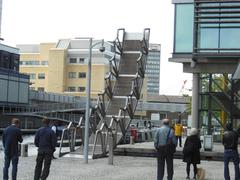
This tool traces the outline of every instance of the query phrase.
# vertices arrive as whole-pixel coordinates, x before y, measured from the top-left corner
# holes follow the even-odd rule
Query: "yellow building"
[[[31,89],[36,90],[49,92],[60,93],[68,94],[78,96],[86,96],[87,73],[88,69],[88,65],[89,41],[81,39],[62,39],[55,43],[45,43],[30,45],[16,45],[20,50],[20,72],[25,73],[30,75]],[[109,45],[104,53],[98,51],[99,46],[95,47],[92,52],[91,97],[96,100],[98,93],[104,90],[105,84],[104,80],[105,74],[109,71],[108,58],[112,56],[111,49],[112,47]],[[98,41],[93,41],[94,44]]]

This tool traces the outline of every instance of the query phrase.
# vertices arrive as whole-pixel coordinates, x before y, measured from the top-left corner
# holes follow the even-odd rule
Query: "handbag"
[[[166,147],[167,153],[168,153],[172,154],[176,152],[176,145],[172,142],[172,138],[169,144],[168,142],[171,130],[171,128],[169,128],[169,129],[166,142]]]
[[[205,180],[205,169],[201,168],[197,168],[197,179],[200,180]]]

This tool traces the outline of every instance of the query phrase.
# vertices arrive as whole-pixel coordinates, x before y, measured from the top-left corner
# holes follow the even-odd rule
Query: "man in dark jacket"
[[[223,136],[224,154],[224,174],[225,180],[230,180],[229,171],[229,164],[230,160],[232,160],[234,164],[235,174],[235,180],[239,180],[240,179],[239,164],[238,146],[238,136],[237,132],[233,131],[232,125],[231,123],[227,123],[226,125],[226,129]]]
[[[55,150],[57,144],[57,140],[55,132],[49,126],[50,121],[46,118],[44,118],[43,121],[44,126],[39,129],[38,130],[35,136],[34,144],[38,147],[38,155],[37,155],[35,171],[34,180],[39,180],[41,177],[41,180],[46,180],[49,174],[52,157]],[[42,168],[43,163],[44,161],[44,167],[42,171]]]
[[[167,164],[167,172],[168,176],[167,178],[168,180],[172,180],[173,178],[173,155],[175,151],[176,143],[176,139],[174,131],[169,125],[170,122],[169,119],[163,119],[163,126],[157,130],[154,141],[154,145],[157,150],[158,150],[157,154],[158,158],[157,180],[163,180],[164,174],[165,160]]]
[[[21,142],[23,141],[22,136],[21,130],[19,129],[20,123],[19,119],[15,118],[13,118],[12,121],[12,125],[9,126],[4,130],[2,139],[4,150],[4,159],[3,176],[3,180],[8,180],[8,171],[10,164],[11,160],[12,162],[12,180],[16,180],[17,176],[18,157],[18,142],[22,143]]]

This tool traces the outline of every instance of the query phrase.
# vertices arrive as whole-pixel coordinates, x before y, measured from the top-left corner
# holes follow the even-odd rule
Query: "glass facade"
[[[236,2],[237,3],[222,3],[202,3],[198,5],[198,11],[196,15],[198,22],[198,27],[199,35],[198,40],[199,42],[200,52],[233,52],[240,51],[234,48],[240,48],[240,44],[237,42],[240,37],[240,3]]]
[[[154,44],[152,44],[152,48],[150,43],[150,48],[149,52],[146,66],[147,84],[147,93],[150,94],[159,94],[159,86],[160,68],[160,45]]]
[[[193,4],[176,4],[175,9],[175,32],[174,53],[191,53],[193,49],[193,24],[194,8]]]

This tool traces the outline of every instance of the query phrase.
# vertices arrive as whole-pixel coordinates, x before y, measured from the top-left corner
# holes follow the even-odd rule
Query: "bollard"
[[[132,136],[130,136],[130,144],[134,144],[134,137]]]
[[[28,155],[28,144],[21,144],[21,157],[27,157]]]
[[[113,138],[112,134],[110,134],[109,139],[109,154],[108,163],[109,165],[113,165],[113,147],[114,141],[113,143]]]

